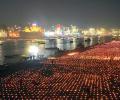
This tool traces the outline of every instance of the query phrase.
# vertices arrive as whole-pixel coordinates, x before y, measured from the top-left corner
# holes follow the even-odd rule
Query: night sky
[[[120,0],[0,0],[0,24],[14,25],[15,24],[26,24],[30,22],[35,22],[39,24],[44,26],[48,26],[53,25],[59,23],[65,25],[74,24],[72,25],[85,26],[100,26],[105,27],[103,26],[112,27],[119,27],[120,25]]]

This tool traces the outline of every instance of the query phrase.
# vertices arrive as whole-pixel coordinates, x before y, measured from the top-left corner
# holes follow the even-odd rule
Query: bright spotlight
[[[39,51],[39,48],[37,46],[33,45],[31,46],[30,46],[28,50],[31,55],[37,56]]]

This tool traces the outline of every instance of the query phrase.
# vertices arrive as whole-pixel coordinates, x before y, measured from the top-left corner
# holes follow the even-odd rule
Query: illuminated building
[[[15,25],[14,27],[8,27],[7,30],[8,28],[7,35],[8,33],[8,38],[19,38],[20,36],[20,32],[19,28]]]
[[[91,36],[96,35],[100,35],[100,36],[104,35],[102,36],[106,35],[110,35],[111,33],[108,29],[102,28],[88,28],[90,29],[86,29],[82,30],[82,33],[85,35]]]
[[[17,31],[9,31],[8,34],[9,38],[19,38],[20,37],[20,33]]]
[[[69,36],[71,34],[70,29],[69,27],[65,27],[64,34],[64,35]]]
[[[7,32],[1,29],[0,30],[0,38],[7,38]]]
[[[120,29],[111,29],[112,36],[113,35],[120,36]]]
[[[45,31],[45,36],[50,37],[48,36],[53,37],[60,37],[73,36],[80,36],[80,33],[78,28],[77,27],[77,26],[70,25],[72,26],[68,27],[65,27],[59,24],[57,24],[56,27],[52,26],[52,30],[50,30],[46,32]]]
[[[96,29],[94,28],[89,28],[89,31],[90,35],[96,35]]]
[[[21,32],[20,33],[20,38],[23,39],[39,39],[44,38],[44,35],[45,29],[40,26],[39,26],[35,23],[32,24],[28,26],[25,26]]]
[[[71,25],[70,29],[71,28],[70,32],[71,30],[71,35],[78,35],[79,33],[79,29],[75,26]]]
[[[55,32],[57,36],[62,36],[63,35],[62,28],[62,27],[59,23],[58,25],[57,23]]]
[[[55,37],[56,35],[57,34],[53,31],[47,31],[44,33],[45,37]]]
[[[44,32],[44,28],[41,27],[36,24],[32,24],[31,26],[25,26],[25,29],[24,27],[23,32],[29,32],[27,33],[32,32],[38,32],[43,33]]]

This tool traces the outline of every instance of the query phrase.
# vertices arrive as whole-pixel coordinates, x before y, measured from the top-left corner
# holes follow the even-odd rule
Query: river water
[[[97,42],[98,41],[90,39],[92,40],[89,42],[84,41],[84,39],[82,38],[72,38],[72,42],[68,40],[64,39],[54,39],[46,40],[46,43],[45,44],[35,43],[34,41],[34,43],[30,41],[20,40],[9,40],[5,41],[1,44],[0,45],[0,65],[2,65],[6,63],[15,63],[20,61],[22,55],[28,56],[32,55],[32,52],[34,53],[35,50],[33,49],[31,53],[30,51],[29,53],[30,46],[34,46],[33,45],[38,48],[38,52],[37,55],[39,55],[43,57],[43,56],[45,57],[49,57],[53,56],[57,54],[59,50],[72,50],[76,49],[79,44],[85,45],[83,46],[85,47],[90,46],[97,43]]]

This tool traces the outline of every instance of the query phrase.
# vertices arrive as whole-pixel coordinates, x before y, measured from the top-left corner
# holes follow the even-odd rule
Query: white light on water
[[[37,46],[33,45],[31,45],[28,50],[31,55],[37,56],[39,51],[39,48]]]

